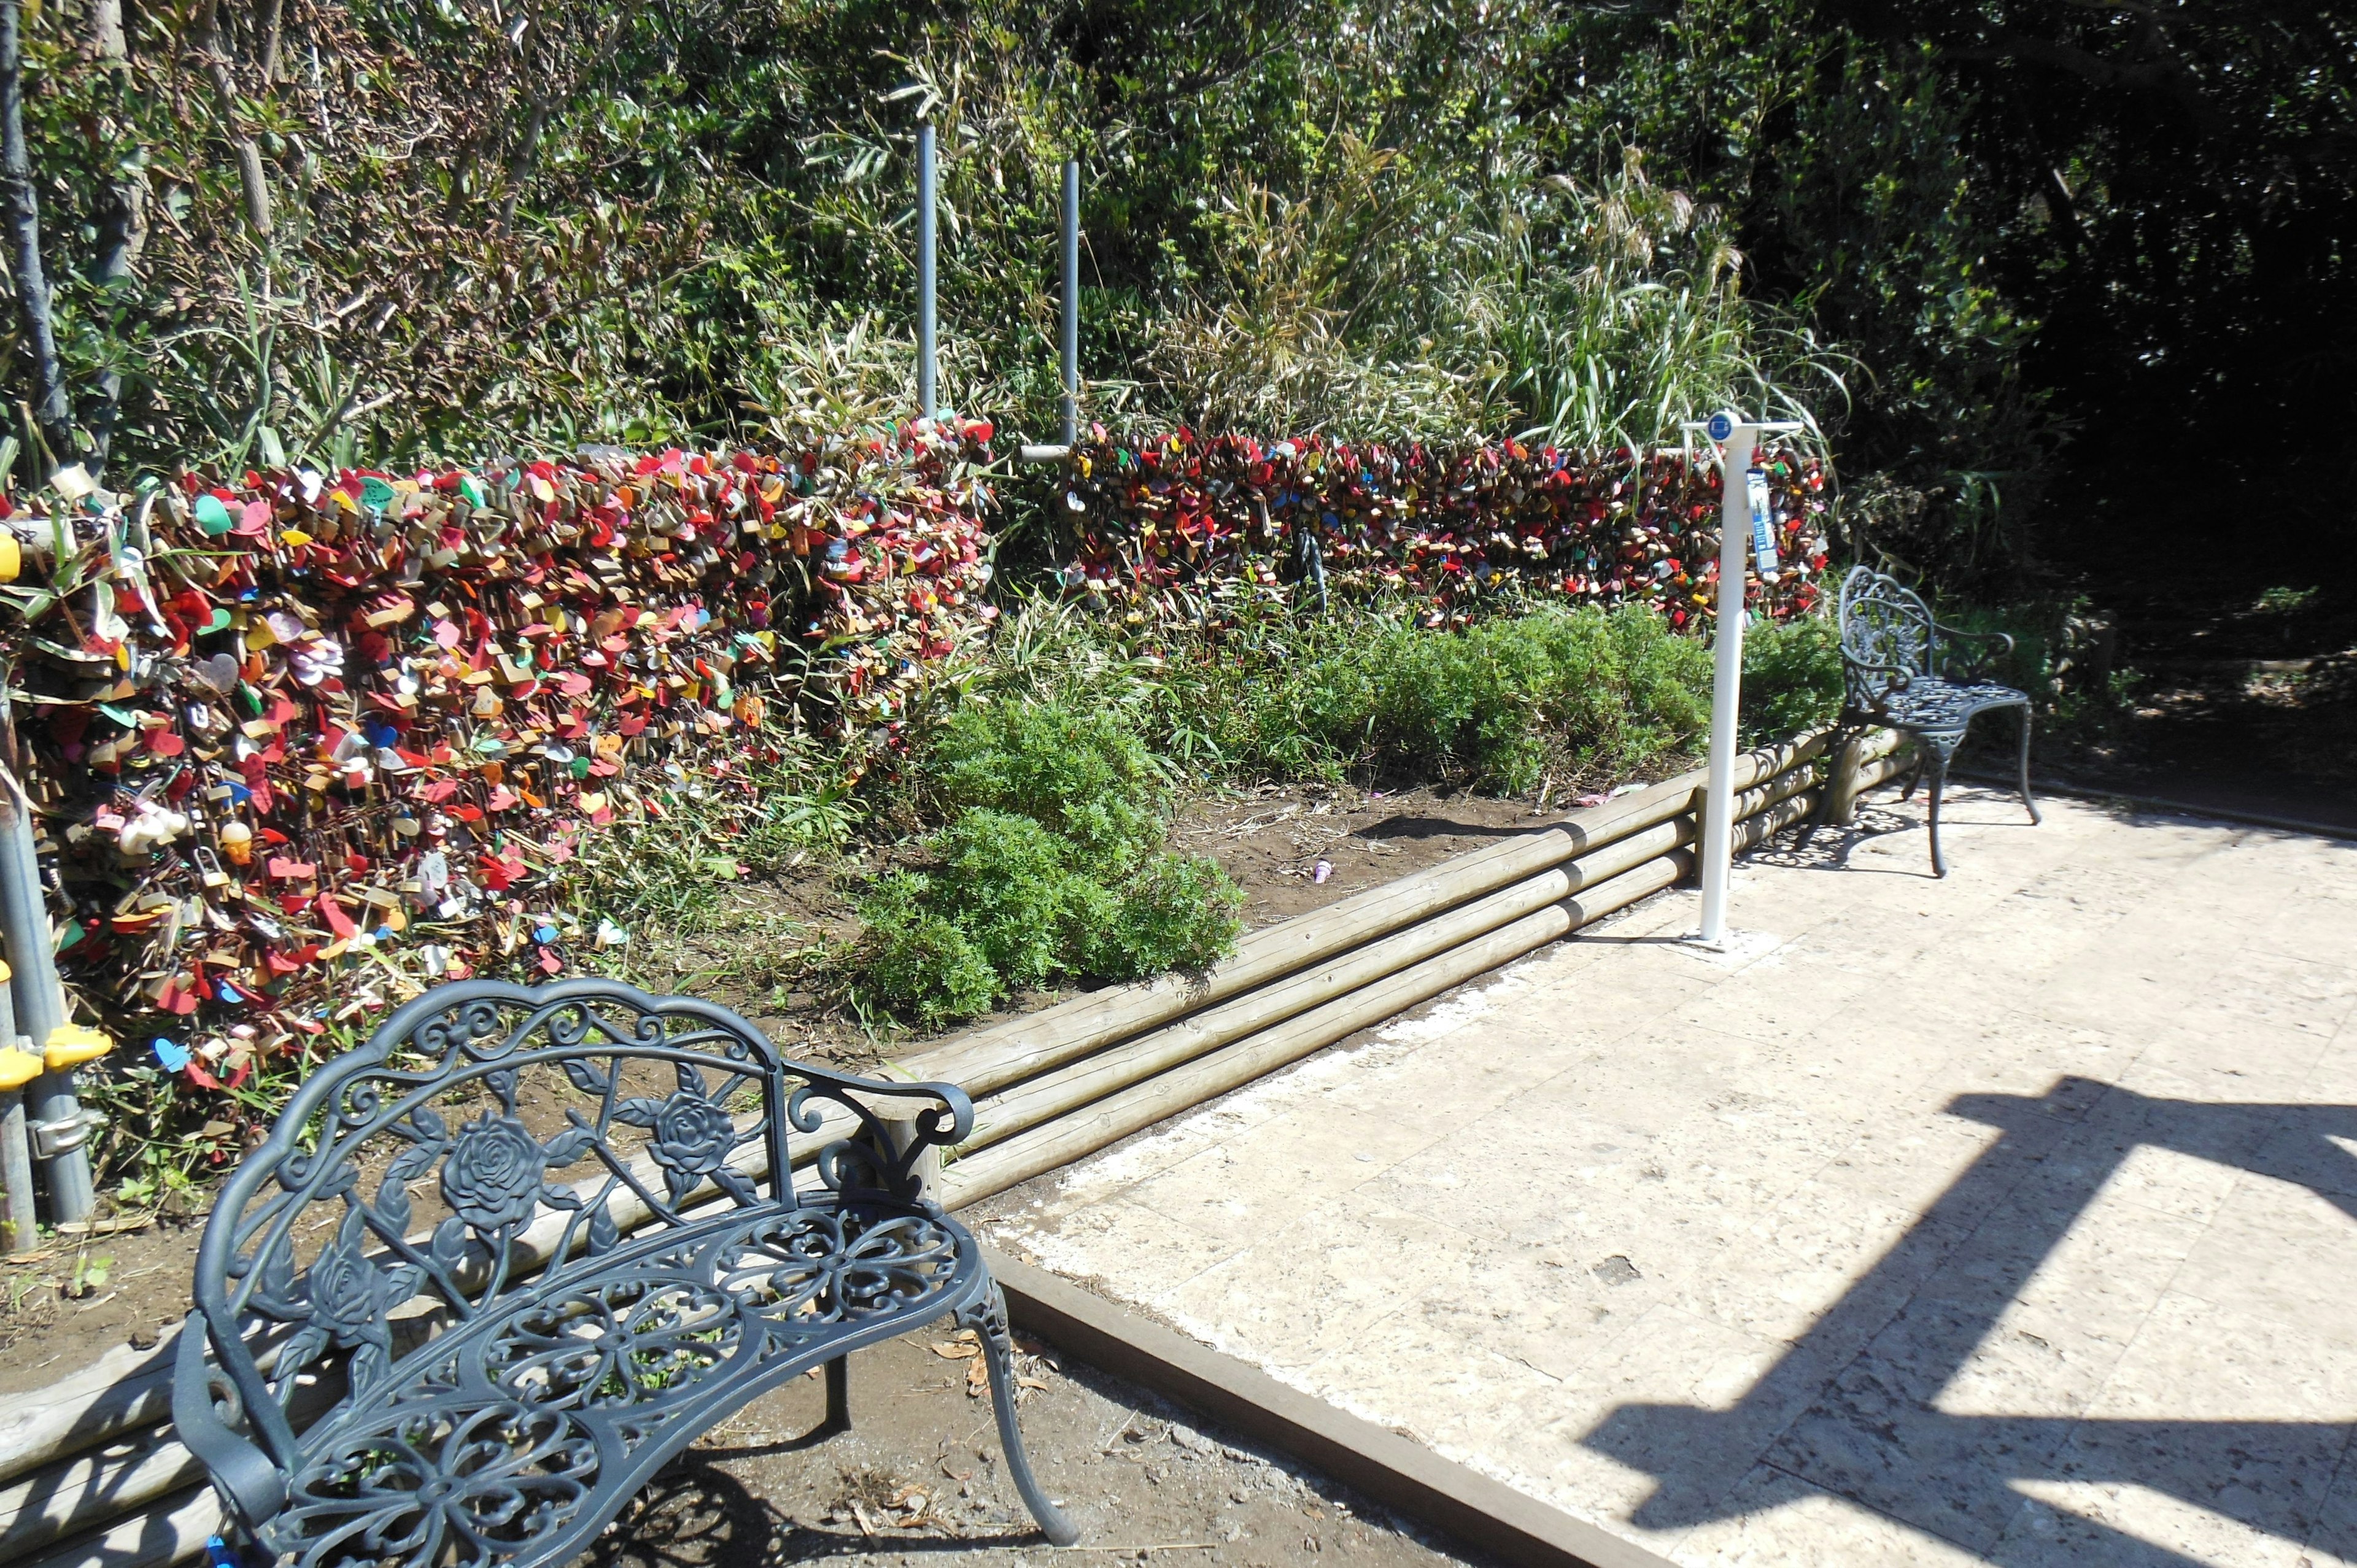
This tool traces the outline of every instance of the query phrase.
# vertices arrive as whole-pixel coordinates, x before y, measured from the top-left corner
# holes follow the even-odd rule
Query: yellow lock
[[[11,1092],[20,1090],[44,1070],[42,1058],[27,1050],[12,1046],[0,1049],[0,1092]]]
[[[109,1053],[114,1048],[114,1041],[104,1033],[69,1022],[51,1030],[44,1046],[42,1059],[49,1071],[64,1071]]]
[[[18,579],[22,566],[22,544],[12,528],[0,527],[0,584],[13,583]]]

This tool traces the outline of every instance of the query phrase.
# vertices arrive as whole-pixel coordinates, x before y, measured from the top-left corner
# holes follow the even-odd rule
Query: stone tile
[[[2179,1568],[2187,1563],[2229,1565],[2233,1568],[2323,1568],[2297,1543],[2171,1496],[2131,1484],[2097,1484],[2031,1480],[2017,1483],[2027,1500],[1990,1555],[2008,1568],[2072,1568],[2096,1563],[2126,1568]]]
[[[2304,1544],[2309,1568],[2357,1568],[2357,1443],[2345,1449],[2336,1477],[2318,1512],[2318,1518]]]
[[[1921,830],[1850,843],[1846,870],[1814,857],[1742,868],[1734,923],[1769,938],[1719,961],[1661,940],[1693,925],[1694,894],[1681,890],[1079,1167],[991,1230],[1288,1380],[1684,1563],[2278,1563],[2285,1543],[2357,1559],[2357,1482],[2340,1480],[2357,1415],[2357,1323],[2346,1310],[2357,1230],[2357,854],[2168,818],[2117,820],[2075,800],[2052,802],[2047,829],[2008,824],[2008,800],[1958,809],[1950,879],[1925,876]]]
[[[1821,1349],[1839,1345],[1845,1360],[1884,1326],[1960,1240],[1961,1235],[1900,1208],[1867,1204],[1813,1180],[1779,1205],[1779,1212],[1728,1243],[1706,1267],[1690,1271],[1668,1296],[1681,1310],[1744,1332],[1789,1342],[1808,1335]]]
[[[2222,1308],[2269,1320],[2294,1343],[2357,1349],[2357,1315],[2350,1311],[2351,1282],[2357,1279],[2357,1219],[2330,1198],[2287,1182],[2248,1176],[2233,1189],[2175,1278],[2174,1289]]]
[[[2087,1414],[2090,1422],[2160,1423],[2280,1428],[2288,1452],[2338,1455],[2357,1415],[2357,1344],[2292,1333],[2273,1315],[2206,1300],[2179,1288],[2161,1297]]]
[[[983,1228],[987,1240],[1071,1278],[1101,1279],[1117,1294],[1135,1296],[1148,1283],[1171,1287],[1243,1252],[1254,1240],[1250,1230],[1232,1229],[1219,1234],[1200,1231],[1119,1197],[1110,1197],[1049,1220],[1019,1213],[986,1223]]]
[[[1461,1277],[1473,1249],[1460,1231],[1352,1195],[1298,1213],[1290,1224],[1268,1233],[1241,1252],[1176,1285],[1128,1276],[1124,1294],[1148,1304],[1210,1345],[1271,1368],[1301,1368],[1352,1345],[1368,1326],[1443,1280]]]
[[[1987,1559],[1954,1542],[1900,1521],[1765,1464],[1754,1466],[1721,1505],[1721,1517],[1689,1530],[1667,1553],[1682,1568],[1791,1568],[1797,1564],[1872,1565],[1876,1568],[1979,1568]]]
[[[2008,1482],[2026,1466],[2035,1466],[2064,1439],[2068,1423],[2032,1417],[1969,1418],[1948,1415],[1927,1406],[1903,1385],[1918,1380],[1917,1369],[1891,1358],[1910,1349],[1916,1337],[1943,1344],[1955,1331],[1952,1324],[1934,1322],[1926,1335],[1923,1318],[1902,1316],[1792,1423],[1768,1455],[1770,1464],[1844,1498],[1977,1552],[1991,1546],[2009,1522],[2016,1505]]]
[[[1622,1519],[1650,1532],[1674,1530],[1708,1516],[1716,1500],[1733,1486],[1789,1422],[1824,1369],[1786,1345],[1714,1324],[1659,1304],[1632,1320],[1563,1381],[1553,1419],[1543,1424],[1534,1450],[1546,1454],[1547,1473],[1573,1480],[1581,1494],[1580,1512]]]

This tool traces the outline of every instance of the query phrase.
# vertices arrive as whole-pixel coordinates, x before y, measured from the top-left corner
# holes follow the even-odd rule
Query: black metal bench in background
[[[2009,656],[2015,642],[2007,633],[1970,633],[1937,623],[1924,599],[1889,575],[1860,565],[1847,573],[1838,602],[1839,630],[1845,678],[1844,725],[1855,728],[1889,726],[1917,740],[1917,760],[1900,798],[1907,799],[1929,767],[1928,830],[1934,875],[1946,875],[1939,840],[1939,812],[1950,761],[1966,736],[1971,718],[1983,712],[2011,707],[2019,710],[2019,793],[2034,824],[2041,820],[2029,784],[2029,757],[2032,721],[2028,695],[2018,690],[1979,679],[1991,651]],[[1985,650],[1963,661],[1947,655],[1943,639],[1952,650],[1956,643],[1981,643]]]
[[[721,1006],[592,980],[534,988],[477,980],[443,986],[400,1008],[363,1047],[319,1068],[225,1187],[203,1235],[174,1394],[177,1431],[209,1468],[235,1531],[265,1557],[315,1568],[551,1568],[576,1557],[668,1459],[751,1398],[817,1366],[825,1368],[829,1426],[847,1427],[847,1353],[949,1317],[979,1332],[1009,1475],[1050,1541],[1069,1545],[1077,1531],[1039,1490],[1020,1443],[1005,1305],[971,1234],[920,1193],[920,1161],[969,1133],[973,1108],[954,1085],[873,1081],[787,1061],[756,1027]],[[818,1132],[824,1111],[858,1127],[817,1153],[818,1188],[794,1191],[788,1136]],[[626,1234],[618,1208],[649,1221]]]

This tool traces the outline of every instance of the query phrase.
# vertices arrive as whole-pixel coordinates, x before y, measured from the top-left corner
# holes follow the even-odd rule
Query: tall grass
[[[1329,149],[1327,174],[1307,195],[1285,196],[1249,179],[1233,180],[1219,204],[1217,266],[1158,327],[1148,365],[1157,396],[1201,428],[1292,433],[1317,430],[1397,441],[1504,430],[1587,451],[1646,450],[1684,443],[1684,423],[1730,404],[1803,424],[1802,446],[1824,450],[1814,408],[1845,401],[1848,358],[1821,344],[1794,316],[1740,293],[1741,261],[1722,212],[1651,181],[1633,149],[1611,174],[1589,185],[1510,166],[1482,189],[1451,183],[1397,152],[1343,137]]]

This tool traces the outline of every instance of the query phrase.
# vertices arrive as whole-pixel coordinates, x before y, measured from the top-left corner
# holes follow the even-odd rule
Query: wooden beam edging
[[[1056,1345],[1076,1360],[1153,1390],[1201,1415],[1292,1455],[1393,1509],[1522,1568],[1670,1568],[1665,1558],[1434,1453],[1419,1444],[1292,1389],[1248,1364],[1200,1344],[985,1243],[987,1267],[1005,1291],[1013,1325]]]
[[[1696,809],[1705,770],[1696,769],[1378,886],[1308,913],[1243,935],[1233,955],[1199,976],[1169,976],[1106,989],[970,1031],[887,1064],[883,1070],[907,1079],[947,1079],[979,1097],[1394,931]],[[1735,787],[1740,792],[1801,768],[1819,756],[1836,732],[1820,728],[1778,745],[1748,751],[1737,758]]]

